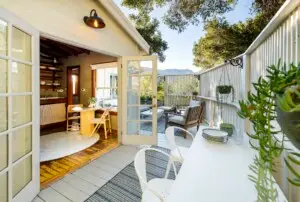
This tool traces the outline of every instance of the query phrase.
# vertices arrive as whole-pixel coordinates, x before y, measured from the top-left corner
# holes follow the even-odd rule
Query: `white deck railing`
[[[230,75],[232,80],[232,84],[236,91],[236,100],[245,99],[248,91],[253,90],[251,83],[256,82],[260,76],[266,76],[266,67],[273,64],[277,64],[278,60],[281,59],[281,64],[288,64],[292,63],[297,64],[300,62],[300,0],[287,0],[285,3],[266,27],[246,51],[243,55],[243,70],[236,67],[231,67],[227,64],[223,64],[200,74],[200,97],[207,102],[205,113],[207,121],[214,121],[216,124],[219,120],[220,113],[216,108],[215,89],[218,84],[222,68],[226,68],[230,71]],[[285,194],[289,201],[300,202],[300,188],[289,184],[286,179],[287,176],[292,176],[284,164],[283,157],[279,159],[280,165],[274,175],[279,185]],[[251,131],[250,125],[245,121],[240,119],[236,113],[239,107],[238,107],[237,103],[225,103],[223,106],[223,120],[226,122],[233,123],[236,127],[246,131]],[[300,168],[294,167],[300,173]],[[288,155],[286,151],[283,155],[284,156]]]

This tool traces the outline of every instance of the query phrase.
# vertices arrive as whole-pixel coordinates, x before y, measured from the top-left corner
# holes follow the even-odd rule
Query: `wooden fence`
[[[187,74],[185,75],[169,75],[161,77],[159,80],[165,84],[163,84],[164,90],[164,105],[169,106],[186,106],[190,103],[189,102],[192,97],[192,93],[196,91],[197,92],[199,92],[199,76],[197,75],[191,74]]]
[[[281,58],[281,64],[288,64],[293,63],[297,65],[300,61],[300,1],[296,0],[287,0],[278,12],[247,50],[239,57],[243,57],[243,68],[241,69],[232,66],[228,64],[223,64],[200,74],[200,98],[206,101],[205,117],[208,122],[214,122],[216,125],[220,120],[220,112],[216,104],[215,89],[219,82],[220,74],[224,68],[228,69],[232,84],[236,91],[236,100],[247,98],[247,92],[254,90],[250,83],[256,82],[260,76],[265,76],[267,66],[277,63]],[[279,165],[276,172],[274,173],[274,177],[289,201],[300,202],[300,188],[290,184],[286,181],[287,176],[292,176],[284,164],[283,159],[288,153],[286,151],[278,161]],[[224,104],[223,111],[223,120],[226,122],[233,123],[235,126],[243,131],[250,132],[252,131],[250,124],[246,121],[240,119],[236,113],[239,109],[237,102],[229,102]],[[290,145],[290,143],[286,142],[285,146],[300,153],[300,151]],[[300,173],[300,168],[295,166],[294,168]]]

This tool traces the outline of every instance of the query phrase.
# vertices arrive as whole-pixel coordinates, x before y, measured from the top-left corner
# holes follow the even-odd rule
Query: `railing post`
[[[250,91],[251,85],[251,64],[250,55],[246,54],[244,54],[243,57],[243,67],[241,73],[241,86],[240,91],[241,99],[245,100],[246,99],[248,98],[248,92]],[[249,121],[245,119],[243,124],[245,125],[241,128],[244,128],[245,132],[250,132],[250,123]]]

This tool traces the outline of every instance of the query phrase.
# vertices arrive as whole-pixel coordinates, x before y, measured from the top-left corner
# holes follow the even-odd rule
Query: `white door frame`
[[[122,86],[121,84],[122,92],[122,99],[120,107],[122,107],[122,133],[121,131],[122,137],[122,143],[124,144],[135,145],[155,145],[157,144],[157,56],[125,56],[121,58],[122,70]],[[153,110],[152,115],[152,135],[128,135],[127,132],[127,93],[128,69],[127,67],[128,61],[152,61],[152,108],[156,110]],[[135,122],[140,123],[140,119]]]
[[[8,130],[0,133],[2,135],[9,134],[8,137],[9,142],[8,145],[8,167],[1,171],[0,174],[2,174],[8,171],[8,202],[19,202],[30,201],[39,193],[40,189],[40,163],[39,159],[40,143],[40,121],[39,123],[40,115],[40,92],[39,85],[40,81],[39,74],[39,42],[40,38],[39,31],[14,15],[14,14],[4,8],[0,8],[0,18],[8,23],[8,55],[0,58],[8,60],[8,93],[1,93],[2,96],[8,96]],[[11,71],[9,71],[13,61],[33,66],[32,67],[32,91],[23,93],[11,93]],[[32,121],[23,125],[13,128],[12,125],[12,99],[11,95],[32,95]],[[12,57],[11,51],[12,35],[12,26],[16,27],[32,36],[31,38],[32,52],[32,62],[23,61]],[[12,160],[12,132],[32,124],[32,151],[22,157],[13,163]],[[16,165],[32,154],[32,181],[30,182],[13,198],[12,193],[12,166]]]

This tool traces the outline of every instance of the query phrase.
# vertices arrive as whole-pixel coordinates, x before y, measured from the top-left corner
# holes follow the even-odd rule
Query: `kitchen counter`
[[[47,97],[45,98],[40,98],[40,105],[56,104],[61,103],[65,103],[67,102],[67,98],[65,97]]]

